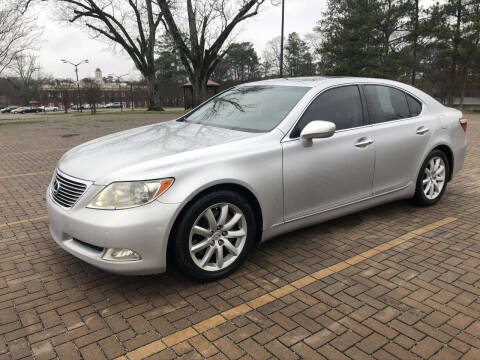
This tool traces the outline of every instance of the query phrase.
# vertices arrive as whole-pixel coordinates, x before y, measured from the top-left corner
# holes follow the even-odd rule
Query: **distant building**
[[[80,81],[79,85],[80,89],[80,103],[85,104],[89,102],[87,99],[92,99],[92,93],[94,93],[95,103],[100,105],[104,105],[115,102],[122,102],[124,108],[131,108],[133,103],[133,108],[143,108],[147,107],[147,90],[145,86],[128,84],[129,83],[106,83],[103,78],[101,69],[97,68],[95,71],[95,78],[91,80]],[[78,88],[76,83],[68,80],[56,80],[54,83],[43,86],[40,92],[40,98],[43,105],[55,106],[63,108],[66,106],[69,107],[78,103]]]
[[[95,82],[98,84],[102,84],[104,83],[102,75],[102,72],[100,68],[97,68],[95,71]]]

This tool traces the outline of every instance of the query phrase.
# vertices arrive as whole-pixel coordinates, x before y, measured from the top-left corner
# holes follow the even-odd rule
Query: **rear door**
[[[365,126],[364,117],[364,108],[362,104],[360,90],[356,84],[329,89],[320,94],[310,105],[292,131],[289,137],[282,142],[283,150],[284,203],[286,221],[314,214],[371,196],[375,150],[373,131],[370,126]],[[305,147],[300,139],[300,133],[308,123],[317,120],[321,120],[334,122],[338,129],[331,138],[313,140],[313,146]]]
[[[369,111],[369,118],[375,132],[376,150],[375,168],[373,186],[374,194],[376,195],[404,188],[416,180],[419,165],[423,160],[425,149],[434,130],[436,119],[432,116],[423,114],[422,109],[424,105],[419,100],[397,88],[380,85],[364,85],[363,88]]]

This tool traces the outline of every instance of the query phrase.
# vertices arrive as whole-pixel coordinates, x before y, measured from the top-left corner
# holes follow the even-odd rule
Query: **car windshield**
[[[256,86],[242,86],[231,89],[215,97],[193,112],[184,117],[184,121],[245,131],[254,132],[267,132],[275,128],[288,114],[300,100],[311,88],[305,87],[283,86],[258,85]]]

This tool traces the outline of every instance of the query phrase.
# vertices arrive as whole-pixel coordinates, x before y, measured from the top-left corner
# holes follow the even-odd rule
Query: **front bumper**
[[[103,187],[91,186],[75,206],[69,209],[59,206],[51,197],[49,188],[46,195],[46,202],[51,234],[56,243],[66,251],[78,258],[94,266],[109,272],[120,274],[139,275],[152,274],[164,272],[166,268],[166,257],[168,237],[175,218],[181,204],[166,204],[156,201],[144,206],[125,210],[98,210],[86,208],[86,202]],[[103,260],[102,255],[106,248],[125,248],[133,250],[142,256],[140,260],[120,262]]]

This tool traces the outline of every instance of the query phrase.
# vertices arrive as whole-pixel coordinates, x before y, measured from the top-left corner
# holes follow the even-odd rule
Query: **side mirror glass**
[[[312,121],[305,126],[300,135],[302,142],[305,147],[311,147],[313,144],[313,139],[322,138],[328,138],[333,136],[336,130],[336,126],[333,122],[323,121],[317,120],[319,121]]]

